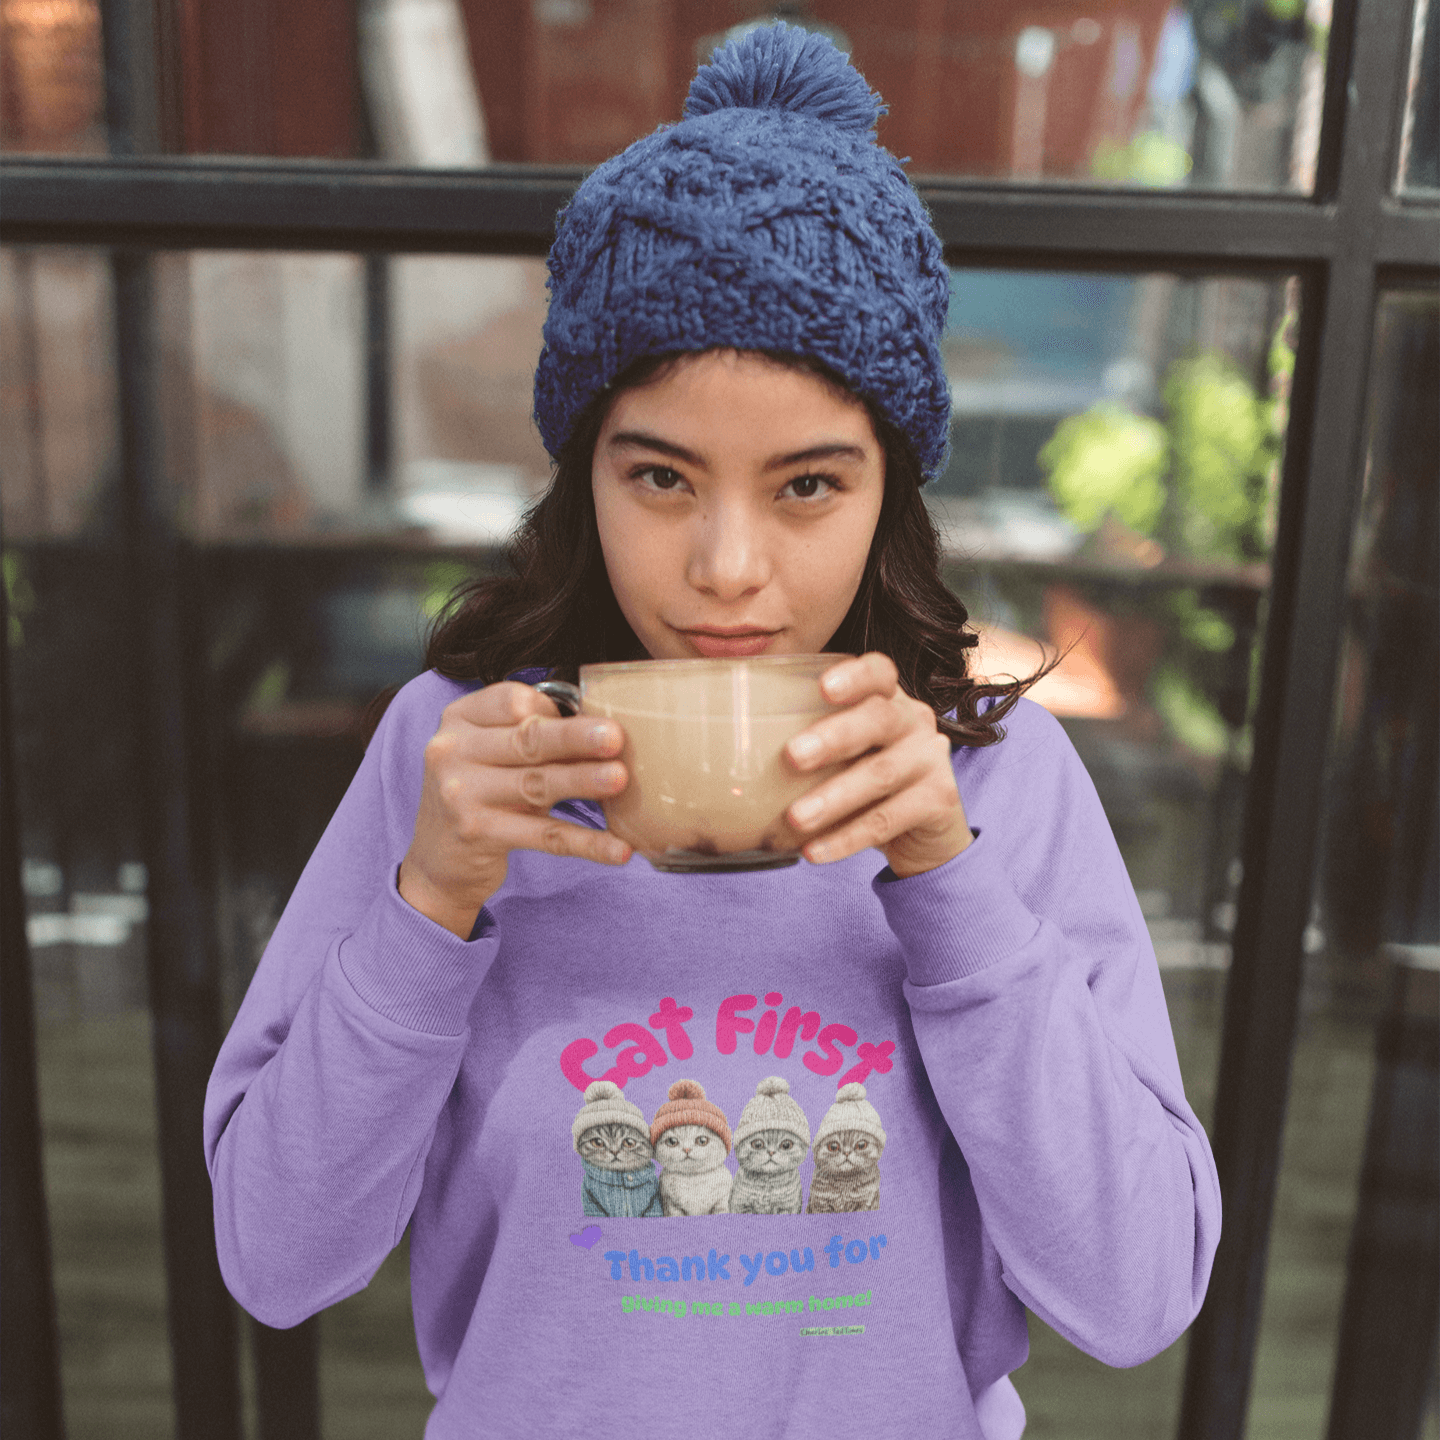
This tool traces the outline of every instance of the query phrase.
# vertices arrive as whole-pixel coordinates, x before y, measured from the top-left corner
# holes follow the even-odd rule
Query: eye
[[[696,1147],[708,1145],[709,1141],[707,1136],[702,1135],[696,1137],[695,1141]]]
[[[817,474],[804,474],[791,480],[780,490],[780,496],[808,500],[821,498],[840,489],[839,484],[830,477]]]
[[[760,1150],[764,1148],[764,1143],[762,1139],[758,1138],[752,1140],[752,1148],[756,1150]]]
[[[861,1140],[856,1143],[855,1148],[858,1151],[864,1151],[868,1146],[868,1141],[864,1140]]]
[[[827,1149],[832,1153],[838,1153],[840,1149],[840,1144],[836,1141],[833,1140],[827,1144]]]
[[[667,1136],[666,1143],[672,1147],[677,1147],[679,1144],[679,1139],[673,1136]]]
[[[622,1143],[622,1148],[631,1149],[635,1148],[636,1141],[631,1138],[625,1138]]]
[[[670,493],[685,485],[684,477],[670,467],[655,465],[646,465],[638,468],[631,472],[633,478],[640,482],[642,490]]]
[[[793,1149],[794,1141],[786,1140],[781,1143],[780,1150],[787,1151]]]

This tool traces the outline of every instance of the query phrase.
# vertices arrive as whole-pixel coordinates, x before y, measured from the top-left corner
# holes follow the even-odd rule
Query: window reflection
[[[1440,23],[1432,0],[1416,0],[1414,15],[1410,64],[1406,89],[1406,106],[1401,136],[1399,174],[1402,191],[1440,193]]]
[[[395,164],[469,168],[495,163],[594,164],[679,114],[690,78],[716,45],[750,25],[779,18],[830,34],[892,106],[879,135],[918,174],[1126,185],[1308,190],[1312,186],[1331,0],[1093,0],[1059,9],[1041,0],[1000,0],[984,6],[945,0],[879,10],[868,0],[831,0],[765,5],[752,0],[694,0],[682,6],[646,0],[317,0],[283,7],[270,0],[197,0],[163,54],[164,148],[188,152],[375,158]],[[104,147],[98,11],[95,0],[3,0],[4,148],[61,153]]]
[[[53,153],[100,153],[105,149],[100,10],[96,0],[4,0],[0,5],[0,144],[5,150]]]
[[[982,671],[1028,675],[1045,649],[1065,657],[1033,695],[1064,723],[1090,770],[1128,865],[1160,959],[1188,1090],[1203,1118],[1209,1111],[1238,874],[1236,840],[1248,764],[1248,716],[1286,416],[1297,293],[1284,279],[954,270],[944,355],[955,405],[951,463],[925,492],[944,539],[949,577],[980,623]],[[367,284],[367,262],[357,255],[209,252],[153,257],[163,450],[182,495],[179,513],[196,557],[194,612],[218,778],[214,807],[224,859],[228,995],[237,999],[304,861],[354,770],[368,702],[419,669],[423,627],[457,582],[485,567],[550,472],[529,414],[545,299],[542,261],[491,257],[390,256],[385,285]],[[69,703],[55,686],[94,682],[96,666],[55,660],[93,633],[73,617],[124,612],[95,550],[117,526],[109,274],[104,255],[0,251],[0,414],[8,580],[26,642],[16,661],[29,715],[62,717],[32,726],[31,794],[56,790],[45,747],[98,758],[117,742],[95,707]],[[126,900],[117,869],[135,858],[88,803],[96,777],[71,766],[49,820],[27,832],[35,890],[32,916],[47,937],[36,992],[82,1010],[99,994],[140,995],[136,928],[116,921]],[[1082,1393],[1098,1414],[1121,1384],[1163,1433],[1178,1401],[1179,1352],[1159,1357],[1139,1383],[1077,1360],[1064,1343],[1039,1329],[1022,1389],[1033,1416],[1063,1422]],[[387,407],[390,448],[378,473],[366,442],[375,405]],[[388,336],[388,367],[378,388],[367,381],[367,345]],[[76,894],[114,894],[99,920],[71,905]],[[94,879],[80,874],[78,856],[104,856]],[[374,1323],[402,1335],[406,1317],[388,1312]]]
[[[1436,1031],[1440,962],[1440,525],[1440,307],[1432,292],[1390,292],[1378,305],[1369,395],[1363,496],[1354,531],[1322,835],[1276,1206],[1249,1434],[1340,1434],[1434,1435],[1435,1274],[1440,1245],[1436,1165]]]

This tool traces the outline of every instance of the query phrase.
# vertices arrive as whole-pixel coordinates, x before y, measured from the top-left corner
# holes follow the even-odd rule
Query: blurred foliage
[[[1100,143],[1091,159],[1091,171],[1094,178],[1111,182],[1161,188],[1178,185],[1191,171],[1194,161],[1184,146],[1164,135],[1154,131],[1145,131],[1124,144],[1107,140]]]
[[[421,609],[427,620],[433,621],[443,610],[458,587],[473,577],[473,571],[459,560],[436,560],[426,565],[423,579],[424,591],[421,601]]]
[[[3,577],[7,620],[7,640],[10,647],[18,647],[24,643],[24,617],[35,609],[36,599],[34,589],[26,575],[22,558],[17,552],[6,550],[0,557],[0,573]]]
[[[1187,589],[1173,592],[1168,599],[1171,620],[1188,643],[1198,649],[1213,654],[1223,654],[1229,651],[1235,640],[1235,626],[1214,610],[1201,605],[1195,591]]]
[[[1230,739],[1228,728],[1211,701],[1179,664],[1172,660],[1159,665],[1151,679],[1150,692],[1152,700],[1170,732],[1178,742],[1198,754],[1215,757],[1226,754]]]
[[[1227,354],[1212,350],[1176,360],[1163,380],[1158,418],[1107,400],[1062,421],[1037,457],[1058,508],[1077,529],[1089,537],[1091,553],[1117,564],[1116,535],[1133,534],[1129,554],[1147,565],[1169,557],[1227,568],[1265,559],[1272,541],[1280,455],[1294,355],[1282,322],[1268,351],[1269,394],[1265,396]],[[1191,587],[1157,591],[1141,604],[1171,636],[1167,656],[1150,679],[1150,698],[1177,742],[1200,754],[1217,757],[1230,751],[1233,738],[1211,697],[1223,686],[1237,632],[1234,620]]]
[[[1048,475],[1051,490],[1062,512],[1082,533],[1094,533],[1108,513],[1114,513],[1123,524],[1147,536],[1152,534],[1166,504],[1165,476],[1169,466],[1169,443],[1164,425],[1152,418],[1141,416],[1113,402],[1103,402],[1082,413],[1064,419],[1039,454],[1039,462]]]
[[[1265,552],[1258,525],[1264,508],[1266,484],[1277,444],[1270,418],[1271,402],[1258,396],[1253,386],[1228,357],[1213,351],[1173,365],[1163,388],[1173,462],[1166,530],[1160,537],[1169,549],[1194,558],[1238,562],[1260,558]]]
[[[1268,549],[1262,523],[1279,443],[1275,422],[1275,401],[1263,397],[1229,357],[1213,350],[1175,362],[1162,387],[1163,421],[1107,400],[1061,422],[1038,456],[1059,510],[1084,534],[1094,534],[1110,513],[1128,528],[1159,540],[1168,553],[1193,559],[1238,563],[1262,558]],[[1287,362],[1293,370],[1293,355],[1278,340],[1271,350],[1272,375]]]

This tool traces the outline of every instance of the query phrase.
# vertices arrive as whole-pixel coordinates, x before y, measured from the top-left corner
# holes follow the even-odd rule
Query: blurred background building
[[[1437,481],[1440,471],[1440,17],[1419,0],[907,0],[767,6],[732,0],[0,0],[0,488],[8,677],[4,801],[14,816],[3,1004],[6,1168],[3,1305],[35,1297],[26,1350],[8,1346],[0,1406],[18,1433],[41,1434],[52,1355],[70,1436],[419,1435],[425,1412],[401,1247],[368,1290],[285,1336],[242,1320],[217,1286],[196,1115],[209,1061],[293,882],[355,767],[375,695],[418,672],[424,628],[459,579],[488,567],[550,470],[529,415],[551,224],[580,171],[678,114],[694,67],[737,29],[778,16],[829,33],[892,106],[879,129],[931,204],[953,271],[945,354],[955,404],[951,463],[927,489],[953,583],[979,623],[983,672],[1023,675],[1057,651],[1063,660],[1032,694],[1064,723],[1094,776],[1152,929],[1191,1098],[1215,1137],[1229,1209],[1212,1297],[1191,1338],[1132,1374],[1108,1372],[1032,1321],[1032,1359],[1016,1377],[1036,1436],[1405,1437],[1436,1430],[1436,1022],[1440,948]],[[25,1129],[26,1077],[38,1082],[39,1131]]]

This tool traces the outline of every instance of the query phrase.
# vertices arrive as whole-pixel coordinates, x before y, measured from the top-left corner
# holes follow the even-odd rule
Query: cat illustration
[[[650,1128],[650,1139],[662,1170],[659,1183],[664,1215],[669,1216],[726,1213],[731,1185],[731,1174],[724,1164],[732,1142],[728,1124],[721,1109],[706,1099],[703,1087],[696,1081],[682,1078],[670,1085],[667,1102],[660,1107]]]
[[[815,1172],[811,1183],[807,1213],[832,1213],[879,1209],[879,1161],[887,1140],[874,1107],[867,1102],[865,1087],[857,1082],[842,1086],[816,1133],[814,1147]]]
[[[760,1081],[755,1094],[746,1105],[733,1138],[738,1169],[729,1196],[729,1210],[733,1213],[776,1214],[801,1214],[804,1205],[799,1168],[810,1146],[809,1125],[798,1104],[790,1097],[788,1081],[775,1075]]]
[[[653,1162],[654,1152],[640,1107],[626,1100],[616,1083],[602,1079],[589,1085],[584,1092],[584,1102],[572,1126],[572,1143],[584,1166],[585,1176],[581,1191],[584,1215],[620,1218],[657,1217],[663,1213],[658,1179]]]

